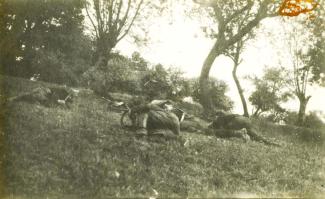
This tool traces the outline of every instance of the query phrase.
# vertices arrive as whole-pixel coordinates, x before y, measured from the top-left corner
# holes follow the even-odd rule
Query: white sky
[[[149,42],[148,46],[139,48],[129,43],[127,39],[118,44],[117,49],[123,54],[130,55],[135,51],[139,51],[144,58],[153,63],[160,63],[168,67],[178,67],[184,71],[186,76],[191,77],[198,77],[203,63],[210,49],[215,42],[205,37],[200,28],[202,22],[197,21],[188,18],[178,12],[173,12],[172,15],[173,22],[171,23],[170,16],[165,18],[158,19],[151,26],[149,30],[149,34],[153,41]],[[261,76],[265,65],[272,66],[277,66],[278,60],[278,56],[274,46],[285,49],[284,45],[280,37],[276,44],[272,45],[269,39],[264,36],[258,36],[254,40],[249,41],[249,45],[242,54],[243,62],[239,67],[237,73],[239,77],[247,99],[253,88],[249,82],[242,78],[248,75],[254,75]],[[229,91],[226,95],[230,96],[235,103],[234,112],[238,113],[242,113],[242,108],[235,84],[231,76],[232,66],[232,61],[228,58],[224,56],[219,56],[215,61],[209,75],[225,81],[229,84]],[[312,95],[307,107],[307,111],[321,111],[325,114],[325,88],[310,88],[308,93]],[[276,19],[267,19],[263,21],[263,29],[271,32],[278,31],[282,28]],[[299,106],[297,100],[292,100],[286,104],[285,107],[294,110],[298,110]],[[252,108],[249,104],[249,112]]]

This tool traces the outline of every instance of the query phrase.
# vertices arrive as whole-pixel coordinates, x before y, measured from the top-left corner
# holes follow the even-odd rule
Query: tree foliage
[[[112,54],[110,60],[104,65],[98,64],[89,68],[83,75],[83,78],[85,85],[93,90],[98,94],[105,97],[111,92],[127,92],[133,94],[139,94],[141,91],[140,79],[141,79],[143,71],[137,70],[137,63],[133,61],[133,60],[118,54]]]
[[[17,75],[25,77],[29,77],[35,73],[41,73],[41,79],[51,81],[70,70],[79,70],[78,68],[72,69],[73,66],[84,65],[89,55],[88,51],[90,47],[86,37],[83,34],[83,28],[82,24],[83,18],[82,12],[83,2],[79,0],[63,1],[65,0],[2,0],[0,4],[0,46],[1,50],[0,57],[0,63],[3,68],[5,73],[13,75]],[[52,73],[53,79],[49,79],[49,76],[43,72],[48,72]],[[84,60],[78,58],[83,56]]]
[[[308,54],[310,57],[310,61],[309,63],[311,67],[312,79],[312,81],[317,83],[320,85],[325,86],[325,37],[324,33],[325,29],[325,0],[320,0],[317,9],[315,9],[314,17],[308,22],[309,28],[312,32],[316,40],[315,45],[309,50]]]
[[[141,79],[141,83],[143,92],[147,95],[150,100],[160,98],[166,98],[171,99],[177,101],[181,100],[183,97],[191,95],[191,90],[190,85],[187,79],[183,76],[183,72],[176,68],[177,69],[170,68],[166,69],[163,65],[157,64],[147,71],[145,76]]]
[[[325,125],[321,118],[321,114],[319,112],[313,111],[306,114],[305,121],[301,126],[308,127],[308,128],[320,130],[325,128]],[[288,111],[285,114],[285,116],[284,120],[286,124],[292,125],[296,125],[296,124],[298,117],[298,113],[296,112]]]
[[[290,98],[292,96],[292,92],[289,88],[290,79],[289,79],[286,71],[282,68],[267,68],[264,72],[263,77],[259,78],[256,77],[252,78],[253,83],[255,87],[255,91],[250,95],[249,100],[254,107],[255,110],[253,114],[254,116],[258,116],[265,112],[271,114],[276,115],[280,115],[284,113],[285,109],[281,107],[281,103],[287,102]]]
[[[309,52],[310,59],[310,63],[312,75],[312,81],[317,83],[323,86],[325,86],[325,38],[322,38],[318,40],[315,45]]]
[[[212,78],[210,78],[209,83],[209,89],[210,87],[209,93],[210,93],[213,105],[213,106],[217,108],[215,109],[229,111],[233,109],[234,103],[231,99],[231,98],[226,95],[226,93],[229,89],[228,85],[226,82]],[[192,87],[193,92],[192,97],[193,95],[194,100],[199,101],[200,97],[200,89],[199,82],[196,80]]]

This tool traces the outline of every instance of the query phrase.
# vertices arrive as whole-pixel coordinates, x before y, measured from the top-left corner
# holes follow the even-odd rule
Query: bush
[[[141,80],[141,86],[143,93],[147,96],[149,100],[158,99],[170,99],[174,101],[179,101],[183,98],[191,94],[191,90],[189,81],[183,76],[183,72],[176,68],[170,68],[166,69],[160,64],[159,64],[147,70],[145,74]]]
[[[32,70],[36,73],[40,74],[40,80],[50,82],[58,83],[62,84],[75,85],[79,83],[77,75],[73,72],[73,66],[67,64],[63,54],[59,52],[45,51],[38,51],[38,52],[35,58],[32,62]]]
[[[40,74],[40,80],[54,83],[65,84],[71,86],[79,86],[81,83],[81,76],[89,67],[91,60],[91,48],[89,39],[84,36],[77,37],[73,39],[76,40],[75,44],[66,51],[66,48],[59,50],[49,49],[41,47],[35,50],[34,56],[31,58],[31,62],[24,63],[23,59],[20,68],[28,68],[28,75],[24,75],[29,78],[34,74]]]
[[[324,127],[325,124],[322,121],[319,117],[315,112],[311,112],[306,116],[305,121],[305,122],[304,126],[310,128],[319,129],[323,127]]]
[[[263,118],[268,121],[275,123],[284,123],[287,116],[287,110],[277,105],[276,105],[269,111],[263,112],[259,112],[259,114],[257,115],[253,114],[252,116],[254,117],[258,117]]]
[[[324,128],[325,125],[317,114],[316,112],[310,112],[310,113],[306,115],[304,124],[301,126],[304,127],[315,129],[319,129]],[[284,119],[285,123],[291,125],[295,125],[297,121],[298,117],[298,114],[295,112],[288,112],[287,111],[286,116]]]
[[[106,96],[110,92],[127,92],[132,94],[136,94],[140,92],[139,77],[141,74],[137,71],[133,70],[130,66],[131,64],[129,60],[125,58],[118,56],[114,56],[109,60],[105,66],[97,65],[93,66],[87,71],[83,74],[83,78],[86,85],[102,96]]]
[[[227,83],[221,80],[210,78],[209,82],[210,90],[210,94],[212,98],[213,104],[216,109],[220,109],[222,110],[229,111],[233,108],[234,104],[234,103],[231,99],[231,98],[224,94],[228,91],[229,88]],[[200,96],[199,89],[199,84],[198,80],[194,80],[195,82],[193,85],[193,89],[192,96],[195,101],[199,101],[199,94]]]
[[[255,90],[248,99],[251,103],[254,106],[255,110],[253,115],[258,116],[262,113],[266,112],[270,115],[269,119],[274,120],[272,121],[277,121],[281,120],[282,115],[285,110],[280,106],[280,104],[288,101],[292,96],[292,93],[287,88],[290,81],[288,78],[287,72],[282,68],[276,68],[267,68],[264,72],[264,74],[262,78],[253,77],[255,78],[250,78],[255,86]]]
[[[287,140],[291,142],[294,140],[298,141],[300,143],[321,144],[321,145],[325,143],[325,130],[324,126],[321,128],[309,128],[305,127],[297,126],[290,124],[281,125],[275,124],[262,117],[256,118],[252,117],[251,120],[252,118],[253,123],[259,132],[274,136],[281,137],[281,139]]]
[[[295,125],[297,120],[298,116],[296,112],[287,111],[286,114],[286,116],[284,118],[285,123],[288,125]]]
[[[159,64],[148,70],[141,80],[141,88],[143,92],[150,100],[160,98],[167,98],[167,94],[170,88],[168,82],[168,74],[167,70],[161,65]]]

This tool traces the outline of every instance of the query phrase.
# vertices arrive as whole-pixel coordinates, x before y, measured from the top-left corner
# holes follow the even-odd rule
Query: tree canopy
[[[25,77],[29,77],[35,73],[40,73],[53,70],[63,70],[62,65],[62,60],[65,60],[66,64],[71,64],[71,62],[82,54],[86,60],[87,58],[86,50],[91,48],[87,46],[86,37],[83,36],[83,27],[82,23],[84,17],[82,13],[83,1],[79,0],[72,0],[68,1],[62,0],[2,0],[0,3],[0,47],[1,51],[0,56],[0,63],[3,68],[5,73],[13,75],[17,75]],[[59,65],[55,64],[44,69],[41,62],[48,63],[49,59],[45,62],[46,57],[53,57],[57,61],[61,63]]]
[[[195,2],[207,8],[206,10],[210,15],[210,16],[216,23],[215,34],[211,34],[215,40],[215,43],[207,56],[203,64],[200,77],[200,85],[201,95],[200,100],[207,113],[213,109],[211,98],[209,95],[208,80],[210,70],[215,59],[220,55],[225,53],[229,48],[242,39],[256,27],[263,19],[268,17],[277,16],[278,1],[269,0],[257,1],[235,0],[223,1],[219,0],[209,1],[202,1],[196,0]]]
[[[256,77],[252,78],[253,83],[255,87],[255,91],[250,95],[249,100],[254,107],[254,111],[253,115],[258,116],[261,114],[266,112],[271,113],[280,113],[285,110],[281,107],[281,103],[287,102],[292,95],[289,84],[291,80],[288,76],[288,72],[282,68],[271,67],[273,68],[267,68],[265,69],[263,77],[260,78]]]

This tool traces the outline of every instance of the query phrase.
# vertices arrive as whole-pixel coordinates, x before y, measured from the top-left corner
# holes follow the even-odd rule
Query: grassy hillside
[[[319,197],[325,194],[325,153],[323,145],[316,138],[306,141],[304,131],[293,127],[282,127],[259,123],[260,133],[270,138],[280,140],[283,146],[279,148],[268,146],[255,142],[245,142],[239,139],[221,139],[215,137],[183,132],[182,139],[189,141],[185,147],[178,142],[171,140],[155,140],[145,137],[137,137],[133,132],[122,129],[119,125],[119,113],[110,110],[105,102],[89,90],[81,89],[71,108],[55,107],[48,108],[40,105],[19,102],[7,108],[5,113],[6,123],[4,124],[5,148],[4,165],[8,198],[94,198],[127,197],[237,197],[247,196],[251,197],[264,196],[274,197],[301,196]],[[25,92],[45,83],[0,76],[5,89],[1,88],[1,95],[14,96],[21,92]]]

